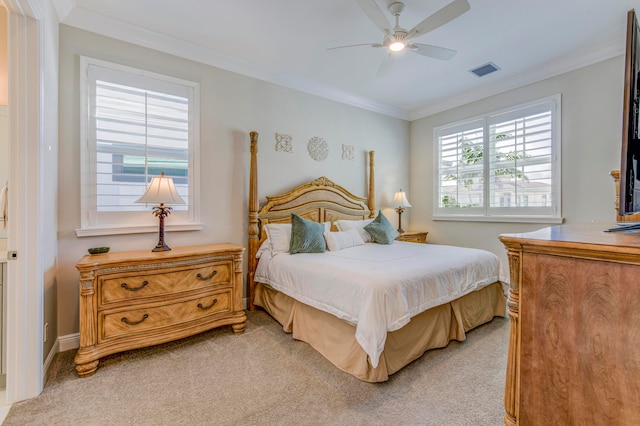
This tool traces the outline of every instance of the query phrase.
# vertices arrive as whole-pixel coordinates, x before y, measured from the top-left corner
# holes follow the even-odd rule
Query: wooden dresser
[[[424,231],[406,231],[397,236],[396,240],[400,241],[420,243],[427,244],[427,238],[428,232]]]
[[[608,233],[603,231],[616,223],[588,223],[590,224],[556,226],[529,233],[501,235],[500,239],[508,250],[511,283],[508,303],[511,328],[505,391],[505,424],[511,425],[640,425],[640,232]]]
[[[79,376],[84,377],[92,375],[96,370],[101,357],[126,350],[144,347],[183,338],[221,325],[232,325],[235,334],[243,333],[247,319],[242,302],[242,263],[244,248],[231,244],[217,244],[175,248],[165,252],[154,252],[150,250],[121,252],[85,256],[75,265],[80,274],[79,292],[80,346],[75,358],[76,369]]]

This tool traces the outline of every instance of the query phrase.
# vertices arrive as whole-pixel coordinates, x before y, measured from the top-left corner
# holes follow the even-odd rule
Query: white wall
[[[433,243],[470,246],[487,249],[502,257],[506,264],[506,252],[497,237],[501,233],[524,232],[548,226],[543,224],[432,221],[433,193],[433,131],[434,127],[560,93],[562,97],[562,213],[566,223],[598,221],[615,221],[615,187],[609,172],[619,168],[622,130],[623,58],[618,57],[565,74],[412,122],[410,150],[411,158],[410,168],[411,204],[411,229],[429,230],[429,241]]]
[[[60,32],[60,119],[58,247],[60,255],[58,281],[58,336],[78,332],[78,276],[74,266],[90,247],[110,246],[113,251],[153,248],[157,242],[157,234],[77,238],[74,230],[80,226],[80,170],[79,55],[90,56],[198,82],[201,86],[201,219],[205,229],[195,232],[169,232],[165,237],[169,246],[176,246],[227,241],[247,247],[247,214],[249,151],[249,131],[257,131],[260,135],[258,162],[261,202],[265,195],[276,194],[310,179],[326,176],[356,195],[366,196],[366,151],[376,150],[377,205],[387,207],[397,188],[408,188],[408,169],[409,123],[219,69],[61,25]],[[310,158],[306,149],[307,141],[315,136],[325,139],[330,147],[329,159],[318,163]],[[275,151],[275,132],[293,135],[294,150],[292,154]],[[342,144],[354,145],[356,154],[354,162],[342,160]],[[386,210],[391,221],[397,221],[394,211]],[[157,220],[150,212],[150,224],[157,224]]]

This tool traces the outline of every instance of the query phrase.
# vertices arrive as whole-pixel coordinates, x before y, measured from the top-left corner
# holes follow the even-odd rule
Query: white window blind
[[[176,188],[187,204],[174,206],[170,224],[194,224],[197,218],[196,205],[198,182],[197,168],[194,159],[198,146],[198,84],[89,58],[82,57],[81,66],[85,80],[83,84],[84,111],[83,136],[83,217],[82,229],[127,228],[150,225],[150,206],[134,202],[144,193],[151,178],[162,173],[173,178]]]
[[[434,218],[448,218],[511,220],[539,220],[560,218],[560,139],[559,125],[560,95],[497,113],[491,114],[468,121],[440,127],[435,129],[436,148]]]

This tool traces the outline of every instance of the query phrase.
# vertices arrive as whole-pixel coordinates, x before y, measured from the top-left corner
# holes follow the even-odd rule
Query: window
[[[560,203],[560,95],[470,120],[436,128],[434,132],[436,154],[435,158],[434,219],[557,222],[561,220]]]
[[[199,84],[86,57],[81,57],[82,138],[82,223],[77,236],[157,231],[157,221],[151,213],[151,206],[134,202],[144,193],[151,178],[162,173],[173,178],[176,188],[187,205],[176,205],[166,227],[170,229],[199,229],[197,206],[198,183],[199,176],[196,162],[199,140]]]

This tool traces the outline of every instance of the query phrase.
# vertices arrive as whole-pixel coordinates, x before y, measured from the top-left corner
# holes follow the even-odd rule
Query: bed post
[[[255,256],[258,248],[259,239],[258,218],[258,208],[259,204],[258,200],[257,169],[258,133],[253,130],[250,134],[250,182],[248,206],[249,207],[248,246],[248,257],[247,294],[247,306],[249,310],[255,310],[255,306],[253,302],[255,285],[254,280],[254,275],[257,264],[257,260]]]
[[[369,179],[368,202],[368,207],[370,211],[369,217],[373,219],[376,215],[375,208],[375,195],[374,162],[374,157],[375,151],[369,151]]]

